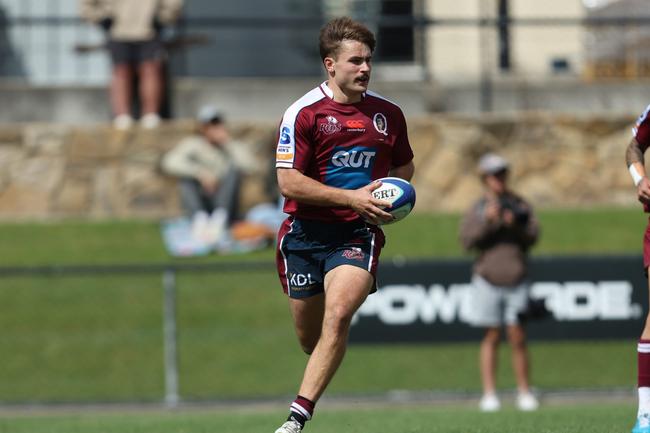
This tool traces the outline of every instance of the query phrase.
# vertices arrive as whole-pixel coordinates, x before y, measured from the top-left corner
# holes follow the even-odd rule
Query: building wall
[[[565,59],[569,65],[569,73],[580,74],[582,70],[584,59],[584,28],[580,26],[555,25],[557,26],[512,26],[511,36],[514,73],[523,76],[537,77],[554,73],[552,63],[554,59]],[[546,0],[542,2],[533,2],[525,0],[510,0],[512,17],[516,19],[555,17],[564,18],[581,19],[585,17],[586,11],[581,0]]]
[[[430,75],[438,81],[464,81],[478,78],[480,68],[480,30],[474,27],[466,26],[438,26],[429,28],[426,32],[427,65]],[[477,19],[480,15],[479,0],[428,0],[425,7],[425,13],[430,17],[437,19]]]
[[[477,81],[486,70],[493,75],[512,75],[533,78],[545,77],[555,73],[552,66],[553,60],[567,60],[570,69],[565,72],[576,74],[581,73],[583,58],[583,29],[579,26],[557,25],[546,26],[532,25],[512,25],[510,29],[511,71],[507,74],[498,70],[498,36],[496,29],[487,27],[479,28],[467,22],[461,23],[456,22],[430,27],[427,32],[428,67],[432,77],[442,83],[449,82]],[[438,20],[477,20],[481,18],[493,19],[497,17],[498,0],[427,0],[426,12],[429,17]],[[585,15],[585,9],[581,0],[546,0],[542,3],[528,0],[509,0],[510,17],[514,19],[543,18],[569,18],[582,19]]]

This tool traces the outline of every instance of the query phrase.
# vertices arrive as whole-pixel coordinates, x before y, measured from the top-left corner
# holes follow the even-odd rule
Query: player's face
[[[360,94],[365,92],[368,86],[371,72],[371,62],[372,54],[368,46],[358,41],[348,40],[343,40],[336,56],[331,63],[331,70],[330,75],[332,75],[338,87],[346,94]]]

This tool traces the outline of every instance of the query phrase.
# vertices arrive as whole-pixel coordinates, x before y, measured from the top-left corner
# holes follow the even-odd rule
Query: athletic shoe
[[[645,413],[638,416],[637,421],[633,429],[632,428],[632,433],[650,433],[650,414]]]
[[[296,421],[290,420],[292,421],[287,421],[279,428],[274,432],[276,433],[300,433],[302,432],[302,428],[300,424]]]
[[[113,127],[118,130],[125,131],[129,129],[133,126],[133,119],[130,115],[126,114],[120,114],[113,119]]]
[[[519,393],[516,400],[516,404],[517,408],[521,411],[536,411],[539,407],[539,402],[533,394],[529,392]]]
[[[500,410],[501,404],[499,399],[496,394],[484,394],[479,403],[479,407],[482,412],[495,412]]]
[[[146,113],[148,114],[144,114],[140,120],[140,125],[145,129],[154,129],[158,127],[161,123],[161,119],[159,115],[155,113]]]

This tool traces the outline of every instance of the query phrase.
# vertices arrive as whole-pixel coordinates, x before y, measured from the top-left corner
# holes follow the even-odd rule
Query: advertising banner
[[[534,257],[530,260],[529,277],[531,299],[543,300],[549,314],[546,318],[527,321],[527,330],[531,339],[544,340],[638,338],[643,327],[648,299],[648,284],[643,272],[641,256],[572,256],[568,257]],[[471,273],[471,260],[458,260],[382,262],[378,273],[378,292],[369,297],[354,317],[350,342],[361,343],[459,341],[480,339],[483,331],[470,325],[471,317],[467,300],[472,296]]]

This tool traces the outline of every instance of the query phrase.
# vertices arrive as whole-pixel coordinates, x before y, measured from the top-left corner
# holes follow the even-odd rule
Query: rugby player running
[[[290,215],[279,230],[277,252],[278,272],[284,291],[287,295],[296,333],[302,348],[309,356],[296,399],[291,403],[289,417],[275,433],[300,433],[313,415],[315,406],[340,365],[346,350],[350,325],[354,314],[370,293],[376,290],[376,273],[380,251],[384,244],[384,234],[377,225],[392,220],[392,215],[382,209],[389,204],[374,198],[371,193],[382,184],[375,180],[388,175],[410,180],[414,174],[413,155],[408,139],[405,119],[399,107],[367,89],[371,73],[371,58],[376,45],[373,33],[361,23],[345,17],[332,20],[320,30],[320,53],[328,80],[306,94],[287,109],[281,122],[276,155],[277,177],[280,191],[285,198],[284,211]]]
[[[646,174],[644,162],[644,154],[650,145],[650,120],[647,116],[650,112],[650,105],[639,118],[633,131],[634,136],[627,147],[626,154],[626,164],[636,186],[638,200],[643,204],[644,212],[650,212],[650,182]],[[650,433],[650,314],[646,318],[645,325],[637,346],[638,399],[638,410],[636,423],[631,433]],[[644,234],[643,247],[643,265],[647,278],[650,264],[650,220]]]

